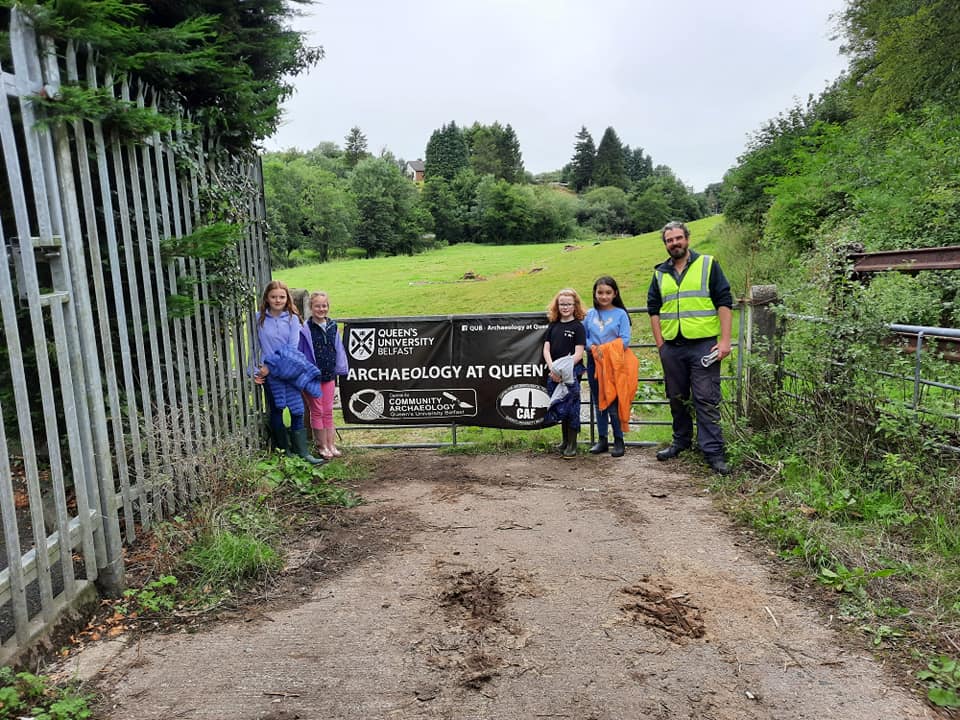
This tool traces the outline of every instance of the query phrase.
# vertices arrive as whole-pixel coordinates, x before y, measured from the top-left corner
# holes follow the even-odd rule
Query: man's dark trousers
[[[691,395],[696,415],[698,444],[706,458],[724,458],[724,441],[719,423],[721,395],[720,380],[720,362],[715,362],[706,368],[701,365],[701,358],[709,354],[716,343],[716,338],[682,340],[675,343],[665,342],[659,350],[672,417],[673,438],[672,443],[679,448],[691,448],[693,433],[693,418],[690,406]]]

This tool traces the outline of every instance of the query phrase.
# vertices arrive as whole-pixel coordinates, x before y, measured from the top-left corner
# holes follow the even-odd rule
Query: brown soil
[[[656,463],[650,450],[629,449],[626,458],[581,457],[573,461],[533,454],[452,456],[429,451],[399,451],[379,456],[380,476],[357,487],[368,503],[354,510],[325,512],[288,552],[288,567],[261,602],[191,633],[149,634],[90,645],[69,662],[71,672],[95,679],[106,698],[98,716],[114,720],[187,719],[558,718],[697,718],[719,720],[827,718],[918,718],[938,716],[904,681],[838,632],[833,620],[752,549],[753,541],[713,508],[709,495],[675,463]]]

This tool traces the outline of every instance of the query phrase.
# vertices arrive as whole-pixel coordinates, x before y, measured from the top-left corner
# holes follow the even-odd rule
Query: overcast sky
[[[644,148],[656,164],[667,164],[695,191],[719,180],[743,150],[749,134],[794,103],[820,91],[846,68],[832,15],[844,8],[844,0],[407,0],[321,0],[294,22],[294,29],[308,33],[308,44],[324,46],[326,57],[308,73],[295,78],[297,93],[284,105],[285,115],[278,133],[264,143],[267,151],[296,147],[306,151],[327,140],[342,146],[349,128],[359,125],[373,154],[385,147],[404,160],[421,159],[432,131],[452,120],[462,127],[473,122],[511,124],[518,137],[526,170],[536,173],[559,169],[571,159],[576,134],[584,124],[598,144],[607,126],[613,126],[624,145]]]

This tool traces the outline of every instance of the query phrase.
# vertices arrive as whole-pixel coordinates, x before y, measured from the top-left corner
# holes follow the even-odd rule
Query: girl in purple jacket
[[[318,398],[304,397],[308,405],[313,436],[323,458],[328,460],[342,455],[335,445],[336,433],[333,417],[333,405],[336,381],[336,377],[346,375],[348,371],[347,358],[336,322],[329,317],[329,298],[326,292],[318,291],[311,293],[309,300],[310,316],[300,331],[300,350],[319,367],[322,395]]]
[[[254,382],[264,387],[269,413],[269,424],[274,447],[286,451],[291,451],[312,464],[323,464],[323,460],[314,457],[309,453],[304,425],[302,408],[291,407],[291,425],[288,433],[283,417],[284,406],[278,402],[267,380],[270,370],[265,361],[275,356],[284,347],[297,351],[300,337],[301,319],[287,287],[282,281],[270,281],[265,288],[256,318],[256,325],[260,351],[260,357],[253,375]]]

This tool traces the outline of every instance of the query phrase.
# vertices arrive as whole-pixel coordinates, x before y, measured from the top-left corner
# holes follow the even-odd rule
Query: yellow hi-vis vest
[[[656,274],[662,300],[660,312],[660,322],[662,335],[665,340],[674,340],[680,333],[682,327],[682,337],[689,339],[716,337],[720,332],[720,325],[717,310],[711,299],[709,291],[709,280],[713,262],[713,257],[706,255],[700,255],[689,265],[678,286],[674,277],[669,273],[658,270]]]

